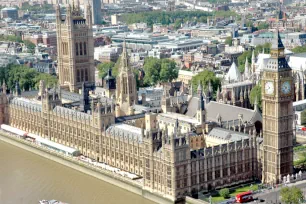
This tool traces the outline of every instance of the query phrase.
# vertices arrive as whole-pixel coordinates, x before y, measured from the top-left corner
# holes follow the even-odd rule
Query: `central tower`
[[[72,92],[78,92],[82,87],[83,82],[87,82],[94,83],[94,72],[93,41],[92,22],[91,9],[89,5],[86,6],[86,19],[81,14],[79,4],[75,5],[73,2],[73,6],[67,5],[67,10],[66,17],[62,18],[59,5],[57,5],[56,10],[56,27],[57,33],[58,67],[59,83],[61,87],[68,89]]]
[[[116,80],[116,104],[117,102],[116,111],[116,117],[131,115],[135,114],[134,113],[133,105],[138,103],[137,91],[136,86],[136,81],[135,76],[130,66],[127,52],[126,48],[126,44],[124,41],[123,46],[123,52],[121,56],[120,68],[120,72]]]
[[[285,49],[280,37],[278,29],[272,42],[271,52],[271,56],[263,72],[262,85],[262,96],[263,118],[263,131],[264,149],[263,156],[264,154],[263,163],[263,183],[281,183],[282,177],[293,173],[293,109],[292,104],[293,96],[292,92],[293,82],[292,72],[285,58],[284,50]]]

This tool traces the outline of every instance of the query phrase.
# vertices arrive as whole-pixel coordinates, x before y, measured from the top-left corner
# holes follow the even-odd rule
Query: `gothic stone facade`
[[[92,21],[91,11],[89,6],[86,7],[87,13],[86,19],[81,16],[81,12],[79,6],[71,8],[72,6],[68,5],[65,19],[63,20],[61,15],[59,6],[56,7],[56,21],[57,39],[58,61],[58,68],[59,82],[61,86],[66,88],[73,92],[78,92],[81,87],[83,82],[89,82],[94,83],[94,75],[95,71],[93,54],[94,48],[93,42]]]

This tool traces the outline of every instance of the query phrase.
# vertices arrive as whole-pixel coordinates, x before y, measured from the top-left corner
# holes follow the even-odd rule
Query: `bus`
[[[252,193],[253,192],[250,191],[242,193],[236,195],[236,202],[241,203],[243,203],[248,202],[253,200]]]

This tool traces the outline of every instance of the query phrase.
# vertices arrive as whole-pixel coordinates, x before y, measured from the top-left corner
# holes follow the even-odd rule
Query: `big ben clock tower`
[[[292,95],[293,83],[292,72],[285,58],[284,50],[285,49],[280,37],[278,29],[272,42],[271,52],[271,56],[263,72],[262,83],[262,96],[263,118],[263,138],[264,142],[263,163],[263,182],[272,184],[281,183],[283,176],[293,173],[293,109],[292,105],[293,93]]]

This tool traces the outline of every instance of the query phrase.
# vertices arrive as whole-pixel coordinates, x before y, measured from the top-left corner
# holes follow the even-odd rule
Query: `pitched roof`
[[[228,81],[241,81],[242,79],[242,77],[240,71],[239,71],[237,66],[236,66],[235,62],[233,62],[228,72],[225,77],[225,80]]]
[[[141,128],[140,128],[122,123],[118,124],[114,124],[109,127],[106,131],[106,133],[112,136],[132,140],[139,143],[142,143],[142,139]]]
[[[217,128],[213,128],[208,134],[208,136],[213,137],[220,139],[225,140],[229,142],[238,141],[243,139],[247,139],[249,138],[248,134],[240,133],[242,132],[237,132],[229,130],[223,128],[215,127]]]
[[[209,121],[218,122],[217,117],[219,115],[221,116],[221,120],[224,121],[230,121],[237,120],[240,113],[243,117],[243,121],[254,123],[257,121],[262,121],[262,117],[260,113],[257,111],[250,109],[242,108],[240,107],[227,104],[219,103],[214,101],[210,101],[206,106],[207,116],[207,121]]]

